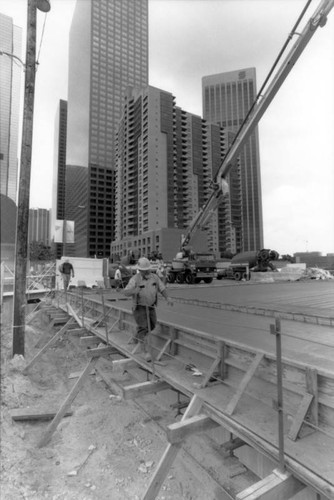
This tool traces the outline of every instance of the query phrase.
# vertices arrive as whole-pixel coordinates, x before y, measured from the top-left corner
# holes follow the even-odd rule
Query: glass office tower
[[[128,85],[146,87],[148,83],[148,0],[78,0],[75,9],[70,34],[69,57],[68,111],[67,134],[67,166],[80,166],[88,169],[87,184],[87,198],[80,200],[78,208],[71,206],[71,219],[82,218],[84,209],[86,220],[86,227],[81,227],[82,234],[75,235],[75,255],[91,257],[108,257],[114,233],[115,155],[115,138],[122,112],[124,94]],[[66,181],[66,200],[76,190],[75,177],[70,176]]]
[[[16,203],[17,199],[18,157],[19,115],[20,107],[20,92],[21,76],[23,72],[23,68],[15,57],[22,58],[22,29],[13,24],[13,19],[0,13],[0,47],[3,54],[0,58],[0,101],[1,105],[0,120],[0,151],[1,193],[11,199]]]
[[[234,71],[203,77],[202,82],[203,110],[203,116],[207,121],[218,124],[231,134],[231,141],[238,130],[254,101],[256,97],[256,73],[255,68],[248,68]],[[240,155],[240,162],[234,166],[235,170],[232,174],[238,181],[240,185],[239,200],[238,193],[234,193],[232,203],[237,211],[237,205],[240,205],[241,220],[235,224],[237,237],[237,251],[258,250],[263,247],[263,231],[261,185],[259,147],[258,129],[256,128],[246,143]]]

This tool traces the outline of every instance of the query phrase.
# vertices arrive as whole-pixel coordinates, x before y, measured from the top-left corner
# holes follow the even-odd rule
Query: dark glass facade
[[[256,129],[246,143],[240,155],[238,164],[236,164],[230,175],[230,194],[233,219],[232,224],[237,252],[245,250],[255,250],[263,247],[263,232],[261,186],[258,129]],[[204,77],[202,81],[203,93],[203,117],[210,122],[217,123],[229,132],[236,133],[241,125],[256,97],[256,73],[254,67],[242,70]]]
[[[88,169],[87,183],[88,182],[86,207],[87,215],[86,240],[86,257],[110,257],[110,244],[114,236],[115,182],[115,137],[123,111],[124,97],[128,85],[146,87],[148,83],[148,0],[86,0],[76,4],[70,35],[69,95],[68,100],[69,109],[67,159],[68,164],[83,166]]]

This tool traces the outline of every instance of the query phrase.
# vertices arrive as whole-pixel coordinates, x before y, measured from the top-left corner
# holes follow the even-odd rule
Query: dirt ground
[[[39,449],[38,444],[50,421],[14,421],[11,416],[11,410],[18,409],[58,410],[77,379],[69,377],[81,371],[87,363],[86,356],[74,336],[59,339],[31,368],[26,376],[21,371],[38,351],[37,342],[40,348],[57,330],[50,331],[45,338],[46,324],[41,321],[42,314],[35,311],[33,321],[26,326],[25,345],[25,358],[11,357],[12,343],[12,332],[10,321],[2,316],[1,335],[1,500],[35,499],[68,500],[138,500],[142,498],[151,477],[167,445],[163,426],[181,418],[167,406],[163,408],[151,395],[141,399],[139,405],[134,401],[125,401],[113,394],[98,373],[92,374],[72,404],[73,415],[63,419],[47,445]],[[201,475],[181,456],[176,459],[158,495],[158,500],[208,500],[222,497],[205,488]],[[119,375],[121,384],[134,383],[128,373]]]

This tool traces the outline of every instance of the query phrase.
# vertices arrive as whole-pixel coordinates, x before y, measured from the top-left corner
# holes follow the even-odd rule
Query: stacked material
[[[323,280],[327,280],[334,279],[334,276],[327,270],[322,269],[315,267],[310,267],[305,270],[301,279],[310,279]]]

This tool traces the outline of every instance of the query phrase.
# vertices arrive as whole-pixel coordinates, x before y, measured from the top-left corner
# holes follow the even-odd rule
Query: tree
[[[29,249],[30,261],[47,261],[54,260],[55,258],[54,254],[50,246],[45,245],[42,241],[36,242],[38,241],[34,241],[30,243]]]
[[[295,263],[295,258],[292,256],[288,254],[284,254],[286,255],[282,255],[282,259],[283,261],[287,261],[291,263]]]

